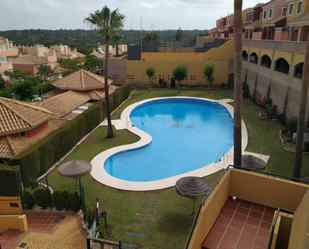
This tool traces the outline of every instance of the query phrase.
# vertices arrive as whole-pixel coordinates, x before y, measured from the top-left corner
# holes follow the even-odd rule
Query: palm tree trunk
[[[242,110],[242,82],[241,78],[242,70],[242,0],[234,0],[234,166],[241,166],[242,142],[241,122]]]
[[[116,57],[120,56],[119,55],[119,44],[117,42],[116,47]]]
[[[108,69],[109,51],[109,36],[105,36],[105,55],[104,74],[104,82],[105,100],[106,116],[108,125],[107,128],[107,133],[106,137],[109,138],[110,138],[114,137],[111,119],[110,109],[109,94],[108,75]]]
[[[307,48],[306,48],[304,65],[303,68],[303,73],[302,84],[300,94],[301,94],[300,98],[300,102],[298,118],[297,130],[296,147],[294,166],[293,172],[293,176],[297,178],[300,178],[301,173],[301,169],[303,154],[303,150],[305,123],[306,109],[308,92],[309,76],[309,36],[308,34]]]

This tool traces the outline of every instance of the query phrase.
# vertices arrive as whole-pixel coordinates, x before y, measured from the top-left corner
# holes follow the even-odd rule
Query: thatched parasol
[[[266,165],[266,163],[261,159],[255,156],[251,155],[243,155],[242,158],[242,162],[241,166],[244,168],[252,169],[257,170],[261,170],[265,169]]]
[[[179,179],[176,183],[176,190],[179,195],[189,198],[193,199],[193,209],[192,214],[194,214],[194,205],[196,197],[205,196],[209,193],[211,189],[211,185],[206,181],[199,177],[195,177],[189,176],[190,177],[186,177]]]
[[[58,172],[63,176],[74,178],[79,178],[84,175],[90,172],[92,166],[91,165],[89,162],[82,160],[72,160],[74,161],[70,161],[63,164],[58,167]]]

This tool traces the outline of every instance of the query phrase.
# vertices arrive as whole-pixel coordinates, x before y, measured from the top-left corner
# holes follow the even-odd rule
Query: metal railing
[[[123,249],[122,244],[122,242],[120,241],[117,242],[109,240],[97,238],[89,237],[87,237],[87,249],[91,249],[92,248],[92,244],[95,243],[99,243],[102,247],[100,248],[104,248],[104,244],[105,245],[107,245],[115,247],[119,249]]]

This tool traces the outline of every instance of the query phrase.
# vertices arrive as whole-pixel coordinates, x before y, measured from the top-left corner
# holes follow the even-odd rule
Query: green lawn
[[[88,206],[93,206],[97,197],[100,199],[101,208],[108,212],[108,219],[111,226],[111,233],[109,238],[115,240],[121,240],[127,243],[140,245],[144,248],[163,248],[168,249],[183,248],[193,220],[193,216],[190,216],[192,202],[177,195],[174,188],[159,191],[143,192],[136,192],[122,191],[110,188],[98,183],[88,175],[82,179],[85,188],[86,200]],[[279,131],[282,127],[280,123],[273,121],[259,121],[258,114],[260,108],[250,101],[244,100],[244,119],[247,125],[249,133],[249,143],[248,150],[265,154],[271,155],[267,170],[282,174],[291,175],[293,159],[293,154],[285,151],[282,149],[278,135]],[[115,146],[134,142],[139,138],[125,130],[116,131],[116,137],[112,139],[105,139],[106,128],[100,127],[70,155],[66,160],[79,159],[90,160],[97,154],[102,151]],[[122,111],[125,107],[139,100],[155,97],[164,96],[191,96],[212,98],[216,99],[223,98],[231,98],[233,92],[229,90],[183,90],[178,94],[177,90],[165,89],[157,89],[147,90],[139,89],[134,92],[129,100],[126,101],[117,111],[113,113],[113,119],[119,118]],[[49,176],[49,180],[54,189],[71,189],[75,187],[75,181],[61,177],[55,169]],[[309,156],[305,155],[303,166],[302,176],[309,176]],[[127,232],[143,232],[145,237],[139,238],[135,238],[129,237]],[[216,174],[206,178],[211,182],[215,182],[217,178]],[[138,227],[131,223],[142,223],[145,227]]]

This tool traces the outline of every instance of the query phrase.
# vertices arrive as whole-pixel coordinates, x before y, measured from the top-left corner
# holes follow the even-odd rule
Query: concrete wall
[[[289,244],[289,249],[305,249],[309,248],[309,190],[308,190],[303,198],[302,202],[301,203],[294,214],[294,217],[291,232]]]
[[[229,172],[223,176],[219,183],[214,189],[207,199],[207,200],[201,210],[199,218],[197,221],[195,230],[194,230],[189,248],[192,249],[200,249],[203,241],[213,225],[229,196],[230,174],[232,172]]]
[[[243,80],[247,74],[247,82],[249,86],[250,95],[255,98],[256,101],[262,103],[267,96],[269,88],[270,90],[270,98],[272,98],[273,104],[277,106],[280,113],[286,112],[287,117],[296,116],[298,115],[299,105],[299,98],[302,80],[298,78],[294,77],[294,67],[299,63],[304,62],[305,43],[299,42],[262,41],[244,40],[243,45],[243,49],[250,55],[253,51],[258,55],[259,59],[258,65],[248,62],[243,61]],[[283,58],[288,61],[290,68],[289,74],[285,74],[274,70],[275,66],[275,61],[280,58]],[[266,68],[260,65],[261,59],[263,55],[268,55],[272,61],[272,68]],[[308,103],[307,112],[307,117],[308,119],[309,105]]]
[[[0,234],[10,229],[14,230],[18,230],[22,232],[27,232],[28,230],[28,226],[27,222],[26,215],[0,215]]]
[[[10,197],[8,197],[0,196],[0,215],[14,215],[18,214],[19,215],[23,214],[23,211],[21,202],[20,198],[16,196]]]
[[[126,74],[127,76],[126,69],[126,59],[124,58],[110,58],[108,63],[109,67],[108,77],[114,80],[115,83],[124,83],[126,80]]]
[[[146,70],[150,67],[153,67],[156,71],[156,78],[152,81],[158,83],[159,78],[166,80],[168,85],[170,84],[173,69],[178,65],[186,65],[188,69],[188,78],[181,83],[190,86],[207,86],[208,83],[203,74],[203,69],[206,63],[212,63],[215,65],[214,78],[213,84],[219,86],[223,83],[228,85],[228,74],[229,64],[233,57],[233,45],[232,41],[228,41],[219,47],[211,49],[205,53],[185,52],[165,52],[143,53],[141,60],[127,60],[127,81],[131,83],[138,83],[147,84],[149,80],[146,74]]]

